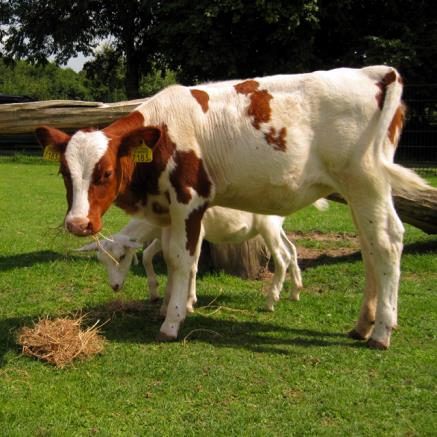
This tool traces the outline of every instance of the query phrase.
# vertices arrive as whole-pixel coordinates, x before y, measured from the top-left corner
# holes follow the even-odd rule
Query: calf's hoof
[[[159,342],[173,342],[177,340],[177,338],[178,337],[169,335],[163,332],[159,332],[156,338],[156,341]]]
[[[289,300],[294,301],[299,301],[300,299],[300,294],[298,293],[291,293],[289,296]]]
[[[389,348],[389,344],[388,343],[384,343],[374,339],[370,338],[367,342],[367,346],[372,349],[381,350],[386,350]]]
[[[264,306],[264,310],[268,312],[273,312],[275,311],[274,304],[269,302],[266,302]]]

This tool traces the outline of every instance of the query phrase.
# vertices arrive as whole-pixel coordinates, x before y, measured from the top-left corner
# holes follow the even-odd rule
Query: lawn
[[[0,158],[0,436],[168,435],[341,436],[435,436],[437,424],[437,239],[407,225],[399,307],[399,329],[393,334],[391,350],[381,352],[367,349],[363,343],[345,337],[357,317],[364,283],[362,262],[354,246],[354,229],[345,205],[330,203],[330,211],[320,212],[310,207],[286,219],[286,230],[297,231],[296,242],[303,267],[304,291],[299,302],[292,302],[283,297],[274,313],[263,312],[262,282],[241,280],[224,274],[202,273],[198,280],[199,309],[186,320],[181,332],[181,342],[160,345],[154,341],[161,322],[158,315],[159,305],[145,302],[147,287],[143,270],[136,266],[129,275],[122,294],[115,294],[107,284],[104,270],[92,256],[72,252],[85,241],[66,234],[60,227],[66,210],[64,187],[55,165],[30,158]],[[107,342],[104,354],[74,364],[61,370],[21,355],[15,340],[16,330],[44,316],[54,317],[74,313],[80,310],[88,314],[90,324],[100,320],[107,323],[102,329]],[[105,217],[104,234],[115,232],[129,220],[124,213],[113,207]],[[326,248],[332,250],[314,259],[307,259],[301,254]],[[165,268],[159,266],[161,289],[165,286]],[[314,231],[320,231],[322,238],[313,239]],[[335,251],[342,248],[349,251],[337,256]]]

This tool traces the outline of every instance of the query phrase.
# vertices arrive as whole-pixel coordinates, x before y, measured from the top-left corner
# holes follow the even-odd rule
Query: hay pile
[[[92,355],[100,353],[103,351],[105,340],[99,333],[98,321],[92,327],[82,330],[81,326],[84,320],[84,316],[74,318],[40,319],[32,328],[28,327],[23,327],[19,333],[17,341],[22,347],[22,353],[26,355],[47,361],[59,368],[62,368],[77,358],[83,359]]]

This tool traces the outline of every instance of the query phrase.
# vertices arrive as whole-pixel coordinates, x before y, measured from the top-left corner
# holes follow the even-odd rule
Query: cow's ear
[[[46,126],[36,128],[35,133],[36,137],[39,143],[44,149],[44,155],[45,159],[55,160],[59,160],[58,157],[60,158],[60,154],[64,152],[67,144],[71,137],[64,132],[55,128],[51,128]]]
[[[135,162],[151,162],[153,159],[153,150],[159,141],[162,133],[160,128],[156,127],[142,127],[124,135],[121,141],[120,152],[124,155],[129,154]]]

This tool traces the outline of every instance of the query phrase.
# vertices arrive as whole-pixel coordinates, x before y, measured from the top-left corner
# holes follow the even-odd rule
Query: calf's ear
[[[36,129],[35,132],[36,137],[39,143],[44,149],[44,159],[53,160],[60,160],[60,154],[64,152],[67,144],[71,137],[63,131],[53,128],[46,126],[41,126]]]
[[[159,127],[149,126],[136,129],[126,134],[122,138],[120,148],[120,152],[124,155],[130,154],[133,157],[134,161],[141,162],[149,162],[153,160],[153,149],[161,138],[162,133]]]

